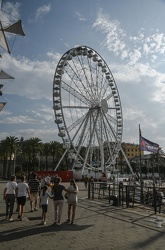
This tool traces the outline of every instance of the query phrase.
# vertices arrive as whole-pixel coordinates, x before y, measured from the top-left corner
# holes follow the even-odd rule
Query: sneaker
[[[46,221],[45,222],[44,220],[43,225],[46,225]]]
[[[61,225],[61,223],[62,222],[58,221],[57,225]]]
[[[38,211],[38,209],[36,208],[34,208],[34,211]]]
[[[71,221],[71,224],[74,224],[74,221]]]
[[[18,213],[18,220],[21,216],[20,213],[19,215]]]
[[[33,212],[34,210],[32,208],[30,212]]]
[[[66,223],[70,223],[70,219],[67,219]]]
[[[12,216],[10,219],[9,217],[9,221],[13,221],[13,220]]]

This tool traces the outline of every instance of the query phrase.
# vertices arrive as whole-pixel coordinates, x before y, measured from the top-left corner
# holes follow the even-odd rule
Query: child
[[[52,196],[48,191],[48,187],[49,186],[45,185],[42,190],[41,192],[40,199],[40,206],[42,206],[42,224],[46,225],[46,215],[48,208],[48,200],[49,196],[51,198],[53,198],[53,194]]]
[[[73,225],[75,216],[76,205],[78,201],[77,196],[78,190],[78,186],[76,184],[74,179],[71,179],[70,182],[70,187],[69,185],[68,190],[71,192],[68,192],[68,220],[65,222],[70,223],[71,209],[72,209],[71,225],[72,223]]]

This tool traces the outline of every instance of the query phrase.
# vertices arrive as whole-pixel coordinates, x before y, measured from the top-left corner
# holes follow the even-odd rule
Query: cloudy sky
[[[43,0],[13,1],[2,0],[2,10],[14,17],[22,20],[23,29],[25,33],[25,37],[17,36],[7,36],[8,42],[11,49],[11,56],[1,47],[0,69],[14,77],[14,80],[1,80],[0,84],[4,84],[3,91],[3,95],[0,100],[8,102],[0,114],[0,140],[4,139],[8,136],[24,137],[24,139],[28,139],[32,137],[38,137],[44,142],[49,142],[53,140],[62,142],[58,136],[58,132],[54,116],[52,95],[53,79],[56,67],[62,55],[68,50],[77,45],[85,45],[90,47],[97,51],[104,59],[108,65],[115,79],[119,92],[122,105],[123,117],[124,124],[123,129],[123,142],[139,143],[139,134],[138,129],[140,124],[143,137],[155,142],[165,151],[165,31],[165,0],[85,0],[81,1],[73,0]]]

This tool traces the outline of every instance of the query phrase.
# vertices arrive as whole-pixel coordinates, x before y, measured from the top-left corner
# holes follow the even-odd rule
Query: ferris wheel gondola
[[[122,138],[123,125],[122,108],[119,94],[115,80],[106,62],[96,51],[89,47],[85,46],[77,46],[67,51],[60,59],[56,68],[53,83],[53,106],[55,117],[55,122],[58,128],[58,136],[62,138],[64,145],[66,149],[64,154],[55,169],[57,169],[66,153],[73,157],[73,168],[75,163],[79,162],[82,166],[82,171],[86,168],[95,169],[97,164],[103,171],[114,165],[120,149]]]

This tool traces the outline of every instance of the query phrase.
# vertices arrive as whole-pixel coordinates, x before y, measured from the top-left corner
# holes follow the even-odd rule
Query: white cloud
[[[125,48],[125,44],[123,40],[123,39],[125,36],[125,32],[120,28],[120,24],[119,22],[115,20],[111,21],[107,15],[103,15],[101,11],[100,11],[97,18],[93,24],[93,26],[92,27],[102,31],[105,35],[106,37],[103,43],[103,45],[107,47],[108,50],[112,52],[117,56],[123,53],[123,51]]]
[[[20,116],[22,115],[16,116],[11,116],[10,114],[10,117],[7,117],[0,120],[1,125],[2,123],[15,124],[28,124],[26,123],[30,124],[28,123],[33,124],[38,123],[38,120],[36,119],[32,119],[31,117],[25,116]]]
[[[22,95],[20,96],[25,96],[31,99],[40,99],[44,97],[50,100],[52,99],[53,76],[55,72],[55,70],[59,56],[55,54],[54,56],[53,53],[48,53],[49,58],[53,59],[50,61],[30,61],[29,59],[25,58],[19,58],[19,60],[10,57],[6,54],[4,54],[3,59],[3,70],[6,72],[10,72],[11,75],[16,78],[13,82],[13,84],[7,89],[8,93]]]
[[[77,10],[75,13],[76,17],[78,17],[78,20],[81,21],[86,21],[86,18],[81,15]]]
[[[49,3],[48,5],[44,5],[38,8],[36,12],[36,19],[42,18],[43,16],[49,13],[51,9],[51,5]]]

